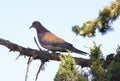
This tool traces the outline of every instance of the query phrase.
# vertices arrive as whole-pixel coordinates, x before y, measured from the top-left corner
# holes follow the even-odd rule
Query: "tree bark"
[[[0,38],[0,45],[2,45],[6,47],[11,51],[17,52],[16,51],[20,53],[20,55],[28,56],[29,57],[33,57],[34,59],[38,59],[45,62],[50,61],[48,60],[60,61],[60,60],[59,56],[62,54],[56,53],[49,53],[48,51],[40,50],[33,49],[29,48],[26,48],[17,44],[13,43],[8,40],[7,40]],[[81,65],[83,67],[89,67],[90,65],[90,60],[89,59],[85,59],[76,57],[74,57],[75,61],[76,61],[77,65]]]

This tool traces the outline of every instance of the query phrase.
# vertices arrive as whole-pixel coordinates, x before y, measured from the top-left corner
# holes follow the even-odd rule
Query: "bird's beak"
[[[34,26],[30,26],[29,29],[30,29]]]

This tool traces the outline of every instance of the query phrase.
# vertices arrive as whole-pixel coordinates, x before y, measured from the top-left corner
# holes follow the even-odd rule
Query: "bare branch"
[[[35,59],[38,59],[43,61],[43,59],[45,63],[46,62],[50,60],[59,61],[60,61],[59,55],[61,54],[57,53],[50,53],[47,51],[41,51],[43,50],[40,51],[35,49],[27,48],[24,47],[17,44],[11,42],[7,40],[0,38],[0,45],[2,45],[6,47],[11,51],[15,51],[14,52],[16,51],[20,53],[20,54],[25,56],[32,57]],[[88,59],[78,58],[74,57],[75,60],[77,64],[82,66],[83,67],[89,67],[90,65],[90,60]]]
[[[27,68],[25,77],[25,81],[27,81],[29,69],[31,62],[35,59],[30,57],[29,57],[27,65]]]

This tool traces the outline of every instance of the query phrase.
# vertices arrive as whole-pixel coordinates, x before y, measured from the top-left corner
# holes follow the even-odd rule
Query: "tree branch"
[[[96,30],[97,29],[98,29],[100,33],[104,34],[108,31],[114,30],[113,29],[111,25],[113,21],[114,21],[119,17],[120,13],[120,0],[115,0],[113,1],[112,2],[110,6],[105,6],[105,8],[99,12],[99,16],[96,18],[92,20],[90,20],[84,23],[83,24],[81,27],[78,25],[73,26],[72,30],[73,32],[82,36],[86,36],[90,37],[95,36]]]
[[[40,50],[42,51],[40,51],[35,49],[27,48],[24,47],[17,44],[13,43],[8,40],[7,40],[0,38],[0,45],[2,45],[8,48],[10,51],[14,51],[15,52],[16,51],[20,53],[20,55],[28,56],[29,57],[33,57],[34,59],[38,59],[45,62],[50,61],[48,60],[60,61],[59,55],[62,55],[58,53],[50,53],[47,51]],[[90,60],[88,59],[86,59],[74,57],[75,61],[76,61],[77,65],[81,65],[83,67],[89,67],[90,65]]]

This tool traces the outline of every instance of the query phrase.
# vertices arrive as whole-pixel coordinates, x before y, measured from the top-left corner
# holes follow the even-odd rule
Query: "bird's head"
[[[30,27],[30,28],[34,28],[38,31],[36,32],[39,33],[48,32],[48,30],[42,26],[42,24],[38,21],[34,21]]]
[[[31,28],[36,28],[36,29],[40,27],[41,25],[42,24],[38,21],[34,21],[30,27]]]

